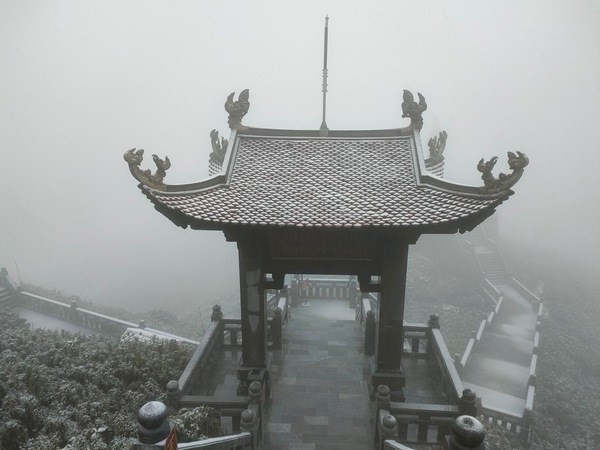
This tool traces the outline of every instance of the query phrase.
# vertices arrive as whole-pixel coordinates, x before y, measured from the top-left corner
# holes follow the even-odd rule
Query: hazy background
[[[501,235],[552,250],[558,261],[599,273],[600,241],[597,237],[600,209],[598,122],[600,117],[600,3],[596,1],[445,2],[255,1],[13,1],[0,1],[0,260],[16,279],[15,261],[24,281],[81,295],[92,301],[135,308],[172,304],[178,309],[211,301],[223,292],[237,292],[237,250],[220,232],[183,231],[158,213],[137,188],[121,155],[131,147],[146,148],[144,167],[155,169],[148,154],[169,155],[172,165],[165,180],[169,183],[193,182],[206,177],[211,128],[229,134],[223,103],[230,92],[249,88],[251,105],[246,125],[279,128],[318,129],[321,119],[321,76],[324,15],[330,14],[328,124],[331,129],[394,128],[409,124],[401,115],[402,89],[423,92],[429,105],[422,134],[424,142],[440,129],[448,130],[446,177],[455,181],[482,184],[476,166],[481,157],[501,156],[495,172],[507,169],[506,151],[523,150],[531,161],[512,198],[498,209]]]

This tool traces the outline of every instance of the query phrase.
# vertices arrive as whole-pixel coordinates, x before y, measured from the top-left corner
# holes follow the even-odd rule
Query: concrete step
[[[497,334],[515,338],[519,338],[531,342],[533,342],[535,331],[534,329],[523,328],[519,326],[504,322],[499,320],[497,321],[493,321],[491,326],[488,331],[489,332]]]
[[[485,354],[496,359],[514,363],[526,366],[530,364],[533,350],[533,343],[529,340],[511,336],[489,332],[484,332],[481,342],[477,350],[478,353]]]
[[[525,406],[525,399],[513,396],[474,384],[470,383],[464,383],[464,387],[472,389],[477,395],[481,397],[483,407],[501,413],[519,417],[522,417]]]
[[[529,375],[529,365],[522,365],[512,362],[505,361],[476,352],[463,372],[462,378],[464,382],[475,384],[502,393],[521,398],[525,398],[526,394]]]

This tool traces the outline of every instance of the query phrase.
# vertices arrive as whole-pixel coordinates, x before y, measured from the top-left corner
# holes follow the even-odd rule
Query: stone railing
[[[348,299],[355,296],[356,282],[354,282],[354,286],[352,286],[352,281],[346,279],[324,278],[317,279],[310,279],[307,294],[309,298],[329,298]]]
[[[525,299],[532,305],[533,310],[538,312],[539,315],[541,315],[542,303],[541,299],[532,292],[514,277],[511,277],[511,284],[514,289]]]
[[[14,294],[16,294],[21,287],[10,277],[6,268],[2,267],[0,270],[0,287],[1,287]]]
[[[473,355],[477,350],[480,344],[484,332],[492,323],[499,313],[504,301],[504,297],[501,295],[497,301],[495,309],[488,314],[487,318],[482,320],[477,331],[473,331],[471,337],[468,342],[465,351],[459,361],[457,369],[462,373],[462,372],[471,359]]]
[[[19,304],[28,309],[39,312],[46,315],[101,333],[117,337],[121,337],[128,329],[141,329],[162,339],[171,339],[193,345],[198,345],[196,341],[147,327],[143,320],[138,324],[112,317],[82,308],[78,307],[76,301],[67,304],[24,291],[19,292]]]
[[[439,388],[451,401],[456,402],[460,399],[464,388],[439,328],[439,317],[435,314],[431,314],[428,324],[415,324],[405,323],[404,328],[404,335],[403,356],[410,357],[427,359],[431,368],[436,374],[440,384]]]
[[[457,449],[476,449],[481,447],[484,438],[483,425],[474,418],[477,411],[476,398],[475,394],[469,389],[464,390],[461,397],[456,405],[407,403],[390,401],[390,389],[383,384],[377,387],[376,399],[377,405],[376,430],[376,449],[393,448],[407,448],[404,444],[414,445],[433,444],[445,444],[446,448]],[[466,435],[461,428],[461,423],[466,416],[470,418],[464,425],[476,426],[479,431],[479,438],[472,441],[462,439]],[[455,445],[458,443],[464,446]]]
[[[264,423],[265,390],[259,381],[253,381],[249,387],[247,400],[240,399],[235,402],[220,402],[210,397],[206,399],[199,397],[202,403],[193,402],[180,395],[176,381],[170,381],[167,386],[167,397],[170,408],[189,407],[204,405],[212,407],[219,411],[221,417],[231,416],[233,426],[232,435],[225,436],[187,443],[177,444],[176,449],[206,449],[219,450],[248,449],[257,450],[261,448]],[[154,401],[148,403],[141,408],[138,414],[138,443],[132,447],[137,450],[154,449],[166,449],[172,428],[168,420],[168,408],[164,403]]]
[[[373,311],[376,317],[378,305],[378,301],[377,294],[371,293],[361,293],[361,296],[359,300],[356,305],[355,316],[355,320],[361,322],[359,323],[364,323],[367,318],[369,311]]]
[[[502,297],[502,293],[491,283],[489,279],[485,278],[484,277],[481,283],[481,287],[494,303],[495,305],[499,302]]]
[[[241,319],[224,319],[220,305],[214,305],[211,317],[211,323],[196,348],[186,367],[178,380],[178,390],[185,396],[197,391],[203,384],[209,375],[210,367],[209,363],[217,353],[227,350],[232,351],[241,350],[242,346]],[[277,301],[277,305],[273,311],[273,316],[267,319],[269,340],[268,345],[270,349],[277,350],[282,349],[283,335],[283,329],[289,318],[288,298],[280,296]]]

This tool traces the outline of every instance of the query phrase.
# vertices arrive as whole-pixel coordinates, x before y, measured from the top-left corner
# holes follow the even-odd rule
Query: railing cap
[[[475,401],[476,397],[476,393],[472,390],[468,388],[465,388],[462,392],[462,399],[468,401]]]
[[[261,392],[262,386],[260,382],[258,381],[254,381],[252,382],[251,382],[248,389],[251,396],[259,396]]]
[[[179,382],[176,380],[171,380],[167,383],[166,388],[166,390],[169,392],[175,392],[179,391]]]
[[[383,424],[385,428],[392,429],[396,427],[397,425],[397,419],[391,414],[386,414],[383,418]]]
[[[245,424],[250,424],[254,421],[255,415],[254,411],[250,409],[245,409],[241,414],[241,422]]]
[[[456,441],[458,443],[468,448],[477,448],[482,443],[485,438],[485,429],[482,423],[474,417],[465,415],[456,418],[452,427],[452,436]]]
[[[167,417],[168,411],[166,405],[159,401],[151,401],[142,406],[138,412],[138,422],[143,426],[148,429],[156,428],[162,424]]]
[[[390,388],[386,385],[379,385],[377,388],[377,394],[381,396],[389,396],[390,394]]]

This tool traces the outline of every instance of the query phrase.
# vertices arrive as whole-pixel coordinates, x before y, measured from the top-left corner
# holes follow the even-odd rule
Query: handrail
[[[393,440],[385,440],[384,443],[384,450],[389,450],[387,449],[394,450],[413,450],[413,448],[411,447],[406,446]]]
[[[209,358],[213,348],[217,342],[220,334],[222,335],[223,321],[215,321],[210,323],[209,327],[204,334],[197,347],[181,375],[179,379],[179,385],[182,392],[186,394],[191,386],[192,382],[197,382],[195,375],[199,372],[204,364]]]
[[[118,332],[121,334],[128,328],[140,328],[139,324],[116,318],[83,308],[61,302],[25,291],[20,291],[21,298],[33,299],[35,301],[58,308],[66,313],[60,315],[60,318],[91,329],[97,329],[97,327],[90,325],[90,319],[93,319],[94,323],[99,324],[109,323],[117,326],[122,329]],[[198,345],[198,341],[193,340],[179,336],[166,332],[148,327],[143,327],[144,330],[166,339],[173,339],[181,342],[185,342],[194,345]],[[88,319],[88,321],[78,321],[73,319],[72,313],[79,314]],[[27,307],[27,301],[26,299],[23,306]]]
[[[457,402],[461,397],[464,387],[462,382],[451,357],[440,330],[432,327],[431,332],[433,339],[431,339],[432,345],[431,346],[433,351],[441,357],[442,361],[438,361],[438,366],[442,371],[442,377],[447,379],[451,382],[449,384],[451,388],[451,396],[453,400]]]
[[[541,299],[532,292],[514,277],[511,277],[512,284],[516,291],[520,294],[533,306],[537,305],[541,303]]]
[[[238,434],[218,437],[187,443],[182,443],[178,444],[177,449],[182,450],[208,449],[223,450],[233,450],[238,448],[241,446],[252,445],[252,435],[248,432],[243,432]]]

